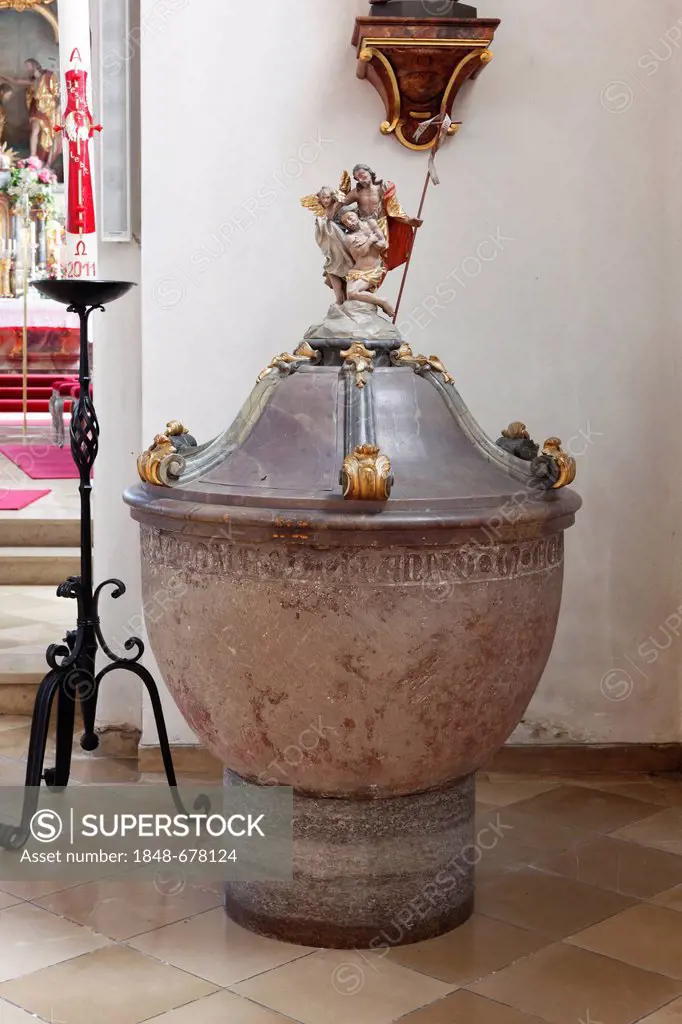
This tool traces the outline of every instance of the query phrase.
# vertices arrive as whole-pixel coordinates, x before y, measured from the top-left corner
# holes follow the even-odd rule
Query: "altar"
[[[29,372],[45,373],[71,371],[78,368],[79,346],[78,320],[75,315],[67,312],[64,306],[30,293],[27,304],[27,348]],[[0,373],[21,373],[23,346],[24,301],[22,297],[14,298],[0,298]]]

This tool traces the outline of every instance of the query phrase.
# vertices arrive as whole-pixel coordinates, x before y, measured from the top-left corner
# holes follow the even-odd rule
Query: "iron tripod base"
[[[48,279],[35,282],[37,290],[46,297],[64,304],[80,318],[79,395],[73,405],[70,429],[70,448],[79,478],[80,512],[80,574],[66,580],[57,590],[57,596],[77,600],[77,629],[68,632],[62,644],[54,644],[47,648],[46,659],[50,670],[40,684],[33,712],[21,823],[17,825],[0,824],[0,846],[9,849],[21,849],[29,839],[31,818],[38,807],[40,781],[57,790],[63,790],[69,783],[75,722],[76,703],[80,704],[84,725],[81,743],[83,749],[91,751],[97,748],[99,741],[95,731],[96,708],[100,683],[110,673],[117,670],[131,672],[141,680],[151,700],[167,779],[177,810],[185,812],[178,793],[163,712],[156,683],[147,669],[139,663],[145,648],[140,638],[130,636],[122,646],[131,656],[119,657],[109,648],[102,634],[99,615],[99,599],[104,587],[113,587],[111,596],[116,600],[125,593],[125,585],[118,579],[110,579],[93,588],[91,507],[92,473],[98,452],[100,429],[92,397],[88,347],[88,322],[91,314],[125,294],[134,285],[123,281]],[[55,767],[43,772],[50,719],[55,697],[57,706]],[[100,650],[110,662],[97,673],[96,656]]]
[[[94,730],[100,682],[111,672],[124,671],[132,673],[140,679],[149,696],[153,710],[166,777],[176,808],[184,813],[184,807],[177,792],[177,784],[162,706],[156,682],[151,674],[138,660],[144,651],[142,641],[133,637],[125,643],[126,649],[137,648],[136,654],[130,658],[116,657],[103,640],[97,608],[100,592],[108,585],[114,586],[112,597],[117,598],[126,593],[122,581],[111,579],[100,585],[92,597],[93,618],[78,621],[77,630],[67,632],[63,646],[54,645],[48,649],[47,658],[52,667],[42,680],[38,690],[33,711],[25,781],[26,787],[20,825],[0,824],[0,846],[6,849],[21,849],[29,838],[31,820],[38,807],[40,785],[43,780],[52,791],[61,791],[67,787],[70,777],[75,728],[76,706],[80,704],[84,727],[79,743],[84,751],[95,751],[99,745],[99,738]],[[50,724],[55,698],[57,702],[55,766],[43,771]],[[57,592],[60,597],[77,597],[81,588],[81,578],[73,577],[60,586]],[[95,658],[99,648],[111,660],[95,674]],[[61,656],[64,662],[56,663]]]

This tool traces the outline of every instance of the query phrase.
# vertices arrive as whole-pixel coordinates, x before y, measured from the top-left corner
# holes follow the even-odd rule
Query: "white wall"
[[[140,297],[135,290],[103,314],[94,314],[94,382],[97,411],[101,429],[100,446],[94,489],[94,562],[96,583],[115,576],[125,581],[127,593],[115,602],[111,598],[111,587],[106,590],[99,602],[104,637],[119,655],[127,656],[122,644],[134,632],[139,632],[141,593],[137,530],[121,500],[121,489],[130,480],[140,446],[141,422],[141,383],[138,368],[140,353]],[[115,672],[103,682],[98,709],[98,726],[141,728],[142,701],[139,681],[130,674]],[[104,279],[139,280],[140,255],[137,245],[117,244],[103,245],[100,250],[100,274]],[[103,667],[107,660],[101,657],[99,667]]]
[[[565,601],[554,655],[519,736],[539,741],[664,741],[680,739],[679,641],[660,653],[646,640],[682,604],[679,470],[672,449],[677,437],[679,403],[679,189],[681,52],[659,62],[647,51],[668,55],[661,38],[682,16],[673,1],[607,0],[549,4],[544,0],[490,0],[479,12],[504,19],[494,46],[495,60],[472,87],[462,108],[465,127],[439,158],[442,185],[430,194],[403,311],[413,347],[442,356],[472,410],[493,437],[510,419],[523,418],[538,439],[557,433],[580,455],[578,485],[586,505],[568,539]],[[306,326],[320,317],[328,303],[309,217],[297,201],[361,159],[394,181],[408,211],[417,206],[426,161],[377,131],[384,111],[373,88],[357,79],[350,39],[355,15],[367,12],[366,0],[317,0],[264,0],[252,5],[230,0],[174,0],[160,17],[158,0],[142,0],[142,249],[143,427],[146,444],[170,417],[179,417],[204,441],[229,424],[261,369],[275,353],[294,347]],[[423,302],[450,273],[457,296],[430,316]],[[496,260],[479,265],[471,258],[484,238],[503,236]],[[192,738],[174,708],[170,730],[176,739]]]
[[[141,590],[137,530],[121,500],[121,492],[130,480],[140,448],[142,431],[141,364],[141,294],[138,286],[124,298],[92,316],[94,393],[101,431],[100,448],[94,482],[94,567],[96,583],[115,576],[125,581],[127,593],[116,601],[111,599],[111,587],[103,594],[100,604],[103,634],[116,653],[126,656],[123,645],[131,633],[138,632],[141,621]],[[98,727],[129,728],[140,729],[142,724],[142,695],[139,681],[130,674],[115,672],[103,681],[98,707]],[[101,278],[138,282],[140,278],[140,251],[138,241],[126,243],[99,243],[99,274]],[[91,4],[92,36],[93,99],[99,120],[107,120],[101,117],[101,90],[107,87],[106,76],[99,71],[103,61],[110,69],[113,53],[100,53],[99,4],[94,0]],[[133,103],[131,139],[135,163],[139,166],[139,119]],[[134,81],[139,81],[139,50],[119,47],[130,59],[129,67]],[[96,148],[96,175],[102,175],[100,147]],[[131,174],[133,193],[139,186],[137,166]],[[99,188],[98,218],[102,224],[102,196]],[[98,667],[102,668],[108,660],[100,655]]]

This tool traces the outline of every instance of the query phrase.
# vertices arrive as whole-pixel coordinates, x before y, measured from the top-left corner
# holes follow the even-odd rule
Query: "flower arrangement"
[[[0,192],[7,194],[16,206],[27,211],[31,209],[47,211],[51,210],[53,203],[52,187],[57,181],[57,176],[38,157],[30,157],[25,160],[19,160],[10,168],[8,181],[0,188]]]

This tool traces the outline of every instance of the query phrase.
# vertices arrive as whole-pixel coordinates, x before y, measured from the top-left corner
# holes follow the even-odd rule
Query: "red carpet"
[[[58,372],[54,371],[45,373],[27,374],[27,412],[48,412],[50,396],[53,382],[72,376],[73,371]],[[14,413],[22,411],[22,379],[21,374],[9,373],[0,373],[0,413]],[[67,399],[66,411],[70,410],[71,402]]]
[[[50,490],[27,490],[9,489],[11,490],[0,491],[0,511],[14,511],[23,509],[44,496],[50,493]]]
[[[5,413],[21,413],[23,410],[23,403],[21,399],[0,399],[0,412]],[[33,399],[29,397],[27,400],[27,413],[43,413],[47,408],[48,399]],[[65,408],[70,409],[70,403]]]
[[[45,444],[23,445],[17,444],[0,445],[0,453],[8,458],[33,480],[78,479],[78,473],[71,454],[70,447],[60,448],[56,446]]]

